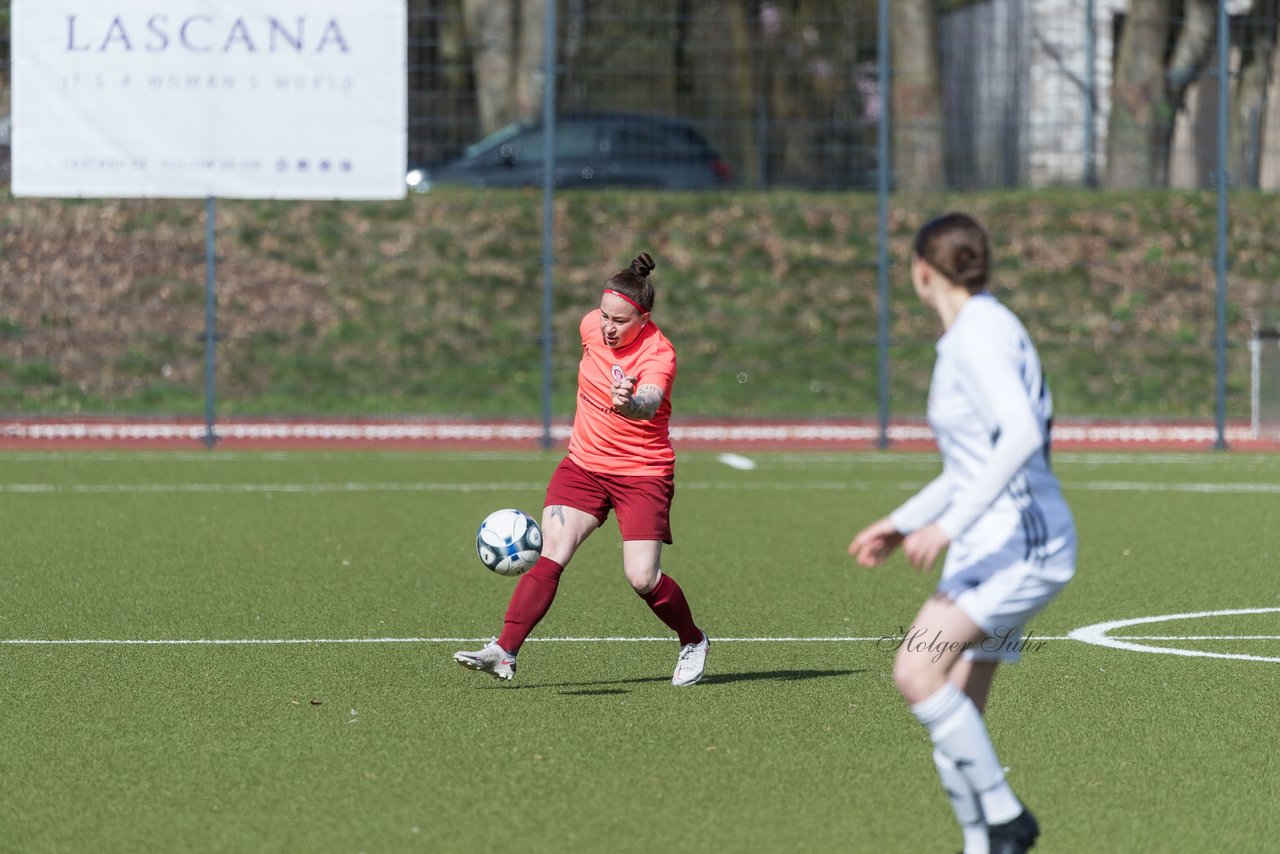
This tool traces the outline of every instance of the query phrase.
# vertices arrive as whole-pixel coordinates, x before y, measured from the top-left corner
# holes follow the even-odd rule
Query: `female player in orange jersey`
[[[514,678],[518,649],[551,607],[561,574],[581,544],[615,511],[623,543],[623,568],[628,582],[658,617],[677,634],[681,647],[672,681],[677,687],[695,684],[703,677],[709,639],[695,623],[681,587],[661,569],[661,545],[672,542],[669,514],[674,493],[674,451],[669,439],[670,397],[676,373],[676,350],[650,317],[656,295],[649,277],[656,263],[643,252],[628,267],[614,274],[604,286],[599,308],[588,313],[579,325],[583,352],[579,368],[576,415],[567,453],[548,484],[542,519],[544,543],[539,561],[518,580],[507,610],[501,635],[480,650],[456,652],[453,659],[461,665],[506,680]]]

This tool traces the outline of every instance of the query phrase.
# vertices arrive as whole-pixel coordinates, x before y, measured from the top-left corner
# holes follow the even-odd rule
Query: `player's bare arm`
[[[623,383],[614,393],[614,409],[631,420],[651,420],[657,412],[663,398],[663,391],[659,386],[650,384],[641,385],[632,392]]]

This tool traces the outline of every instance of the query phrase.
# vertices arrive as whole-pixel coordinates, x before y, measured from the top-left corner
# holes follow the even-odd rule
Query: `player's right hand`
[[[619,409],[627,405],[631,399],[635,389],[637,378],[628,376],[620,380],[615,380],[611,386],[611,398],[612,404],[615,409]]]
[[[855,558],[858,564],[865,567],[874,567],[883,563],[898,545],[902,543],[904,535],[898,531],[889,518],[885,517],[869,525],[856,535],[848,549],[848,553]]]

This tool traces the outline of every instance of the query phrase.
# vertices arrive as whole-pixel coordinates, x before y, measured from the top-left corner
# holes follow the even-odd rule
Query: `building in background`
[[[1125,0],[981,0],[944,13],[938,23],[949,179],[965,187],[1096,184],[1105,165],[1114,68],[1130,4]],[[1182,189],[1210,186],[1216,167],[1217,56],[1212,46],[1197,77],[1189,83],[1173,129],[1168,184]],[[1280,184],[1280,99],[1267,97],[1261,110],[1242,118],[1238,126],[1245,155],[1237,184],[1275,190]],[[1227,11],[1233,18],[1233,46],[1230,64],[1234,74],[1241,66],[1239,38],[1252,27],[1276,26],[1257,0],[1227,0]],[[1267,79],[1275,80],[1277,69],[1274,51]]]

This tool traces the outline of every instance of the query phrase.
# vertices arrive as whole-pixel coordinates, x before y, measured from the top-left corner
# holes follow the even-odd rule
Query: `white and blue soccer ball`
[[[495,511],[487,516],[481,524],[477,533],[477,554],[486,568],[500,575],[511,576],[522,574],[536,563],[540,555],[543,541],[540,527],[532,517],[520,510],[508,508]]]

